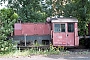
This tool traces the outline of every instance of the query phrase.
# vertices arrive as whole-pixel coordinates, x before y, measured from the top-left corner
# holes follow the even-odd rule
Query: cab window
[[[65,24],[61,24],[61,32],[65,32]]]
[[[54,32],[60,32],[60,24],[54,24]]]
[[[68,32],[74,32],[74,23],[68,23]]]
[[[54,32],[65,32],[65,24],[54,24]]]

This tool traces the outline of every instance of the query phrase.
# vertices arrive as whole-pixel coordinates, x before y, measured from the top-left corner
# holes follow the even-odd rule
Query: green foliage
[[[13,40],[9,37],[11,37],[11,33],[13,33],[13,29],[14,23],[15,23],[17,18],[19,17],[17,16],[16,18],[16,13],[11,9],[1,9],[0,12],[0,49],[1,53],[3,53],[10,52],[12,49],[12,44],[13,46],[12,41]]]
[[[0,10],[0,41],[6,44],[9,42],[7,41],[3,41],[6,40],[10,40],[8,39],[7,39],[10,35],[11,32],[13,32],[13,24],[17,21],[15,20],[19,17],[22,21],[23,22],[45,22],[46,18],[54,15],[54,16],[57,15],[59,16],[62,15],[66,17],[68,17],[72,16],[77,18],[79,23],[78,24],[80,31],[79,30],[79,35],[84,35],[85,33],[85,29],[87,34],[88,30],[87,25],[90,21],[90,1],[86,0],[56,0],[58,1],[54,0],[46,0],[46,4],[42,6],[41,3],[40,5],[41,0],[8,0],[8,4],[7,6],[13,9],[4,9]],[[7,0],[0,0],[5,2]],[[14,9],[17,13],[17,14],[13,11]],[[53,47],[51,50],[52,51],[54,51]],[[1,43],[0,45],[1,47]],[[1,50],[3,50],[2,48]]]
[[[44,49],[38,48],[34,48],[23,50],[13,50],[12,52],[8,52],[10,53],[6,55],[9,56],[25,56],[38,55],[46,55],[44,56],[55,54],[57,55],[60,54],[61,51],[65,51],[64,50],[63,48],[65,47],[56,47],[58,48],[51,46],[50,45],[50,49]]]
[[[0,40],[0,54],[6,54],[12,51],[13,46],[12,41],[13,40],[3,41],[5,40]]]
[[[41,0],[13,0],[15,1],[11,0],[8,0],[8,7],[10,7],[15,10],[16,10],[17,14],[18,12],[19,17],[22,21],[23,22],[45,22],[46,18],[52,16],[58,15],[58,16],[62,15],[66,17],[70,17],[71,16],[76,17],[79,21],[78,25],[80,30],[79,33],[79,35],[84,35],[85,34],[84,31],[86,30],[87,33],[88,31],[87,25],[90,21],[90,1],[88,0],[46,0],[46,3],[42,5],[41,2]],[[1,0],[5,2],[7,0]]]
[[[50,6],[51,6],[51,8],[47,10],[50,12],[51,10],[51,14],[46,13],[49,15],[54,16],[52,15],[56,16],[55,15],[59,16],[62,15],[66,17],[71,17],[69,16],[76,17],[78,20],[78,24],[80,31],[79,30],[79,35],[85,35],[85,30],[87,34],[88,30],[87,26],[90,21],[90,1],[86,0],[66,0],[68,1],[64,0],[54,0],[50,1],[52,0],[47,0],[47,5]]]
[[[88,34],[88,30],[87,26],[90,21],[90,8],[89,4],[90,6],[90,1],[86,0],[80,0],[76,1],[78,0],[75,0],[71,1],[71,3],[65,5],[63,12],[64,11],[65,12],[64,15],[65,16],[67,17],[72,16],[77,18],[78,20],[78,26],[80,30],[79,33],[79,35],[83,35]],[[85,33],[85,31],[86,31],[86,32]]]
[[[79,0],[77,3],[77,1],[74,3],[77,8],[76,12],[77,12],[76,16],[74,17],[77,17],[79,21],[78,25],[80,30],[79,33],[79,35],[85,35],[85,30],[87,34],[88,30],[87,26],[90,21],[90,5],[89,7],[90,3],[88,0],[82,1],[84,0]]]
[[[41,3],[41,0],[8,0],[8,4],[7,7],[14,9],[17,13],[19,15],[19,19],[23,22],[45,22],[47,15],[43,10],[42,12],[42,8],[41,5],[43,5],[39,3]],[[4,1],[6,0],[1,0]]]

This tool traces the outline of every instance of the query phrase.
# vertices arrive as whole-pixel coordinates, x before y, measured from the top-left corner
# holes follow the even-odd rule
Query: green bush
[[[12,51],[13,47],[12,40],[6,40],[8,41],[2,40],[0,40],[0,54],[6,54]]]

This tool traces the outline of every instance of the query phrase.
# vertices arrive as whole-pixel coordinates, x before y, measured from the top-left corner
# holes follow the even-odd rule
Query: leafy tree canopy
[[[80,35],[84,35],[86,33],[84,32],[85,30],[87,34],[88,30],[87,26],[90,21],[90,1],[86,0],[80,0],[76,1],[78,0],[73,0],[71,3],[67,4],[64,6],[64,11],[63,9],[64,13],[64,16],[68,17],[71,16],[76,17],[78,20],[79,21],[78,24],[80,30],[79,33]]]
[[[22,19],[22,22],[44,22],[45,21],[47,17],[58,15],[58,16],[62,15],[66,17],[70,17],[71,16],[76,17],[79,21],[78,26],[79,24],[80,33],[78,34],[83,35],[84,35],[83,31],[86,30],[88,33],[87,29],[87,25],[90,21],[90,1],[88,0],[46,0],[46,3],[42,5],[41,2],[43,0],[8,0],[8,7],[13,8],[18,14],[21,21]],[[7,1],[5,0],[0,0],[3,1]]]
[[[11,33],[13,32],[13,26],[16,21],[17,21],[18,17],[18,15],[13,11],[15,10],[9,9],[1,9],[0,12],[0,51],[2,51],[5,53],[5,51],[10,50],[11,50],[12,46],[12,44],[10,40],[11,40],[10,35],[11,37]],[[0,52],[1,53],[3,52]]]
[[[19,15],[19,19],[23,22],[44,22],[47,16],[47,14],[46,13],[42,11],[42,7],[41,0],[7,0],[8,2],[7,8],[8,7],[14,9],[17,13]],[[1,0],[4,1],[6,0]]]
[[[79,29],[81,30],[79,32],[80,35],[84,35],[84,31],[86,30],[86,32],[88,32],[88,29],[87,26],[90,21],[90,1],[89,0],[47,0],[47,4],[48,4],[48,6],[51,6],[51,8],[50,9],[48,9],[48,12],[50,12],[51,11],[51,13],[49,13],[49,15],[55,16],[56,15],[56,16],[60,16],[60,15],[65,17],[70,17],[71,15],[72,17],[76,17],[78,19],[79,23],[78,23]],[[48,13],[47,14],[48,14]]]

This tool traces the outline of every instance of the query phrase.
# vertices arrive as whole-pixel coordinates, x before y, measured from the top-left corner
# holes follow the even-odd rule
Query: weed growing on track
[[[49,49],[46,49],[34,48],[23,50],[16,50],[18,49],[11,51],[13,52],[11,52],[7,54],[2,55],[4,56],[23,56],[36,55],[53,55],[51,54],[57,55],[61,53],[59,52],[64,50],[64,48],[62,47],[53,47],[51,44]]]

